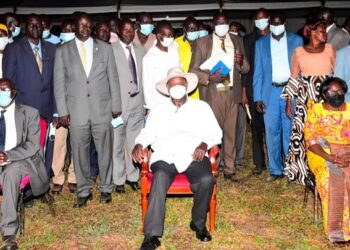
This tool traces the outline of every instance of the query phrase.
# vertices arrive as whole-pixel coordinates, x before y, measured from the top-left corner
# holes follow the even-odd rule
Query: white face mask
[[[262,31],[262,30],[266,30],[264,29],[269,25],[269,21],[268,18],[261,18],[263,19],[259,19],[255,20],[255,25],[258,29]]]
[[[281,35],[284,31],[285,33],[285,26],[283,23],[282,25],[274,26],[275,25],[270,25],[270,29],[272,33],[276,36]]]
[[[219,37],[223,37],[226,36],[227,32],[228,34],[229,29],[229,25],[227,24],[224,24],[220,25],[216,25],[215,28],[215,32]]]
[[[239,33],[237,32],[228,32],[233,35],[238,36]]]
[[[167,38],[169,37],[165,37],[164,36],[163,41],[160,41],[163,47],[170,47],[173,43],[174,39],[173,37]]]
[[[0,50],[4,50],[6,46],[9,42],[9,38],[7,37],[0,37]]]
[[[174,99],[178,99],[177,100],[181,99],[187,94],[187,90],[185,86],[181,85],[177,85],[169,89],[169,92],[170,96]]]

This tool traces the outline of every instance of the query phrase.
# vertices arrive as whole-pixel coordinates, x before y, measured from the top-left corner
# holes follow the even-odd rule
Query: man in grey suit
[[[116,186],[116,192],[121,193],[125,193],[125,181],[129,184],[133,190],[139,189],[138,181],[139,177],[139,169],[133,163],[131,155],[135,140],[143,127],[144,123],[144,102],[141,82],[142,64],[142,59],[145,53],[144,47],[133,43],[135,32],[133,24],[129,19],[125,19],[118,24],[119,34],[119,41],[112,44],[113,51],[115,57],[120,85],[120,89],[122,101],[122,113],[121,117],[124,124],[114,129],[113,162],[113,181]],[[125,151],[125,146],[127,147]]]
[[[336,51],[337,50],[338,50],[348,45],[349,45],[350,39],[350,35],[348,34],[342,29],[338,27],[337,26],[334,19],[334,15],[331,9],[329,8],[324,8],[319,12],[318,17],[321,19],[325,20],[325,21],[327,25],[327,43],[328,43],[332,44]]]
[[[100,179],[99,187],[101,194],[100,203],[109,203],[111,200],[111,192],[113,191],[112,176],[112,144],[113,138],[111,122],[113,118],[118,117],[121,113],[121,104],[119,83],[116,69],[115,60],[111,46],[104,42],[92,39],[91,37],[92,27],[92,21],[90,16],[85,13],[80,13],[76,18],[75,22],[76,32],[76,38],[73,40],[64,44],[57,49],[56,54],[54,72],[54,92],[60,121],[63,126],[69,127],[73,154],[73,159],[77,180],[77,193],[78,199],[74,207],[79,208],[86,205],[87,201],[92,198],[91,190],[94,182],[90,179],[90,147],[91,137],[93,138],[98,155],[98,160]]]
[[[1,204],[2,219],[1,224],[1,231],[3,238],[3,249],[18,249],[18,247],[15,236],[19,226],[18,221],[17,208],[20,189],[20,183],[22,178],[29,175],[31,188],[34,196],[40,195],[46,192],[49,188],[49,180],[40,151],[39,138],[40,138],[39,115],[38,110],[25,105],[21,105],[15,102],[16,91],[14,85],[10,80],[2,78],[0,81],[0,109],[1,113],[0,120],[0,183],[3,193],[3,200]]]

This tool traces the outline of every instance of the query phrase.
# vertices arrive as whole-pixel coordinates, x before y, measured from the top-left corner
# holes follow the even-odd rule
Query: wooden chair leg
[[[24,193],[22,189],[20,192],[18,206],[17,211],[19,222],[19,233],[22,238],[24,235],[25,217],[25,208],[23,199],[24,197]]]
[[[216,187],[214,187],[214,192],[215,192],[212,196],[210,201],[209,216],[209,230],[211,233],[215,231],[215,220],[216,206],[217,202],[216,195]]]
[[[142,212],[142,219],[143,229],[144,227],[144,223],[147,210],[148,206],[148,199],[147,194],[142,194],[141,200]]]

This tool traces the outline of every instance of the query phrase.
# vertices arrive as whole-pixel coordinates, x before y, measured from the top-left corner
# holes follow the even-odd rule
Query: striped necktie
[[[42,73],[43,63],[42,65],[42,60],[39,53],[39,47],[34,47],[34,55],[39,69],[40,73]]]
[[[3,110],[1,111],[0,124],[0,151],[4,151],[5,149],[6,133],[6,123],[5,119],[4,114],[6,111],[7,110]]]

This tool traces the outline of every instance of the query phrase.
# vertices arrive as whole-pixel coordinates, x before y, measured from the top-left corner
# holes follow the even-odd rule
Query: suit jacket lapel
[[[15,110],[15,123],[17,135],[17,144],[15,145],[19,145],[22,141],[23,134],[23,130],[24,116],[23,111],[21,107],[21,105],[16,103]]]
[[[31,58],[32,61],[35,66],[34,66],[38,73],[39,74],[40,74],[39,67],[35,58],[34,53],[29,42],[28,38],[25,35],[21,41],[22,46],[24,50],[27,54],[28,58]]]
[[[99,58],[101,53],[99,52],[99,48],[98,43],[94,38],[93,40],[93,57],[92,64],[88,77],[89,79],[92,75],[92,74],[96,67],[98,62],[100,61]]]
[[[46,43],[45,45],[43,41],[41,41],[41,45],[42,61],[42,77],[44,78],[45,75],[47,71],[47,68],[50,62],[49,54],[48,53]]]
[[[85,75],[85,77],[87,77],[86,74],[85,70],[82,63],[78,49],[74,38],[73,40],[69,42],[70,44],[69,43],[70,47],[70,51],[74,54],[72,56],[72,60],[76,60],[77,61],[73,64],[79,65],[83,75]]]

